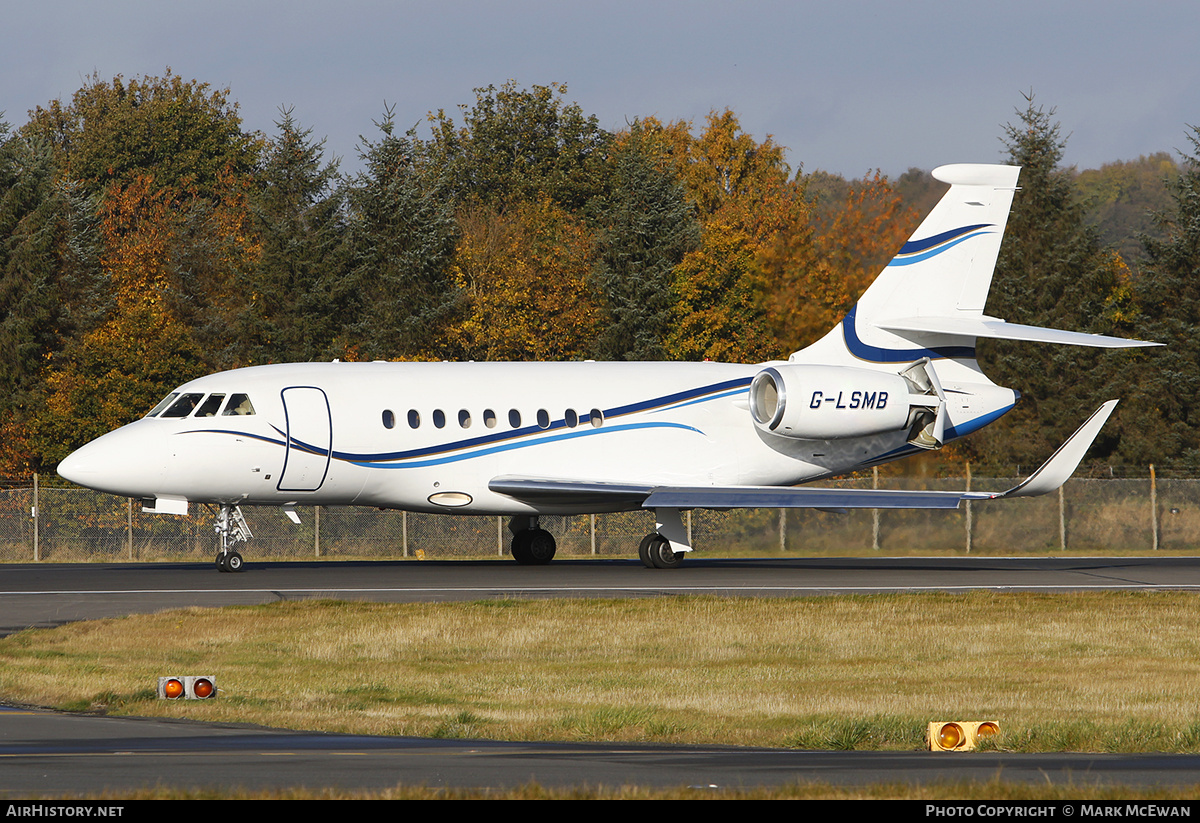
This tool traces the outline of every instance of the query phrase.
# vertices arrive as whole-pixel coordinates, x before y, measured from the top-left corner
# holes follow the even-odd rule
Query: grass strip
[[[333,732],[522,740],[613,740],[834,749],[921,749],[925,725],[930,720],[993,719],[1003,731],[989,746],[1014,751],[1200,751],[1200,611],[1196,594],[1172,592],[1048,594],[975,592],[796,598],[683,597],[610,600],[499,600],[468,603],[388,604],[353,602],[283,602],[265,606],[181,610],[154,615],[81,622],[49,630],[27,630],[0,640],[0,701],[75,711],[185,718]],[[153,697],[157,676],[167,674],[213,674],[221,693],[215,701],[167,702]]]

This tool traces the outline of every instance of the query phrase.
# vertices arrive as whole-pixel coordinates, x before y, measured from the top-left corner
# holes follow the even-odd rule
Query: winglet
[[[1085,422],[1043,465],[1021,483],[1005,492],[989,497],[996,498],[1025,497],[1042,495],[1057,489],[1073,474],[1117,404],[1118,400],[1109,400],[1097,409]]]

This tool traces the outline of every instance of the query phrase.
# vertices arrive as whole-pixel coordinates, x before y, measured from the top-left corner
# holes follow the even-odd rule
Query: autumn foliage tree
[[[774,251],[779,277],[768,292],[770,321],[774,332],[791,352],[816,341],[838,323],[916,228],[919,216],[903,202],[887,179],[877,171],[861,179],[824,189],[811,181],[810,220],[785,237]]]
[[[699,246],[687,254],[674,273],[673,287],[678,299],[673,327],[666,346],[671,357],[681,359],[715,359],[754,363],[780,354],[778,342],[769,331],[764,295],[772,291],[779,274],[777,251],[793,233],[803,232],[808,210],[784,160],[783,149],[769,136],[760,143],[743,131],[733,111],[710,112],[704,130],[695,138],[677,123],[663,129],[670,146],[669,158],[695,205],[702,230]]]
[[[447,331],[448,345],[457,360],[566,360],[586,357],[600,320],[600,311],[588,280],[593,261],[593,236],[581,219],[572,215],[547,198],[502,210],[488,205],[465,206],[459,215],[460,238],[450,270],[466,306]]]
[[[176,310],[178,291],[171,270],[172,250],[180,223],[171,190],[155,188],[153,178],[140,177],[127,187],[113,187],[100,213],[100,230],[103,246],[101,267],[109,283],[111,302],[103,320],[57,357],[47,376],[45,411],[35,428],[41,454],[52,464],[82,444],[145,413],[177,383],[206,373],[206,357]]]

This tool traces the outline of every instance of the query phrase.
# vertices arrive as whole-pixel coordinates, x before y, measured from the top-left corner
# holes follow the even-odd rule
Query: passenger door
[[[328,472],[332,448],[332,421],[328,399],[323,390],[315,387],[288,387],[281,391],[287,427],[287,444],[284,467],[277,486],[278,491],[296,491],[309,492],[319,490]]]

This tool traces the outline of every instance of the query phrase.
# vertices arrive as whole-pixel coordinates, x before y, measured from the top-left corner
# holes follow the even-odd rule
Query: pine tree
[[[390,110],[379,125],[381,136],[375,143],[364,139],[362,156],[367,168],[354,179],[349,187],[351,269],[344,288],[356,298],[357,321],[350,330],[350,344],[359,346],[361,355],[370,359],[429,356],[442,358],[443,328],[451,320],[458,305],[458,291],[448,270],[455,246],[457,231],[452,204],[438,169],[423,160],[420,143],[411,130],[405,137],[396,136]]]
[[[343,356],[341,331],[354,320],[350,315],[351,296],[346,291],[345,243],[346,225],[345,194],[337,175],[338,161],[324,162],[324,141],[314,141],[311,129],[303,129],[295,122],[291,109],[284,109],[277,124],[278,134],[268,144],[249,199],[250,217],[261,251],[243,286],[246,300],[238,323],[243,359],[255,363],[305,361]]]
[[[1179,173],[1167,182],[1173,199],[1169,209],[1155,216],[1162,235],[1143,238],[1147,259],[1138,289],[1142,306],[1142,331],[1145,338],[1166,344],[1165,348],[1148,353],[1131,378],[1128,405],[1136,406],[1140,416],[1129,438],[1136,443],[1137,460],[1194,471],[1200,468],[1200,342],[1196,330],[1200,323],[1200,128],[1194,128],[1188,136],[1195,154],[1183,156]]]
[[[93,289],[98,275],[95,248],[95,198],[84,197],[77,186],[59,180],[53,152],[45,140],[10,134],[7,124],[0,122],[0,420],[0,473],[9,474],[39,469],[40,463],[29,444],[29,426],[43,403],[45,370],[70,337],[92,320],[92,314],[103,301],[103,292]]]
[[[1094,333],[1123,334],[1129,295],[1129,272],[1117,253],[1102,248],[1095,230],[1086,223],[1084,205],[1076,191],[1072,172],[1061,167],[1065,144],[1053,111],[1035,104],[1032,94],[1026,97],[1026,108],[1017,111],[1018,121],[1004,127],[1009,163],[1023,167],[993,279],[986,313],[1016,323]],[[1130,355],[1079,347],[980,340],[978,348],[983,369],[995,382],[1021,391],[1022,399],[1000,427],[991,427],[989,434],[968,440],[964,447],[972,457],[1002,470],[1040,464],[1113,389],[1109,381]],[[1105,460],[1119,445],[1119,426],[1112,422],[1091,452],[1096,459]]]
[[[670,173],[662,169],[635,134],[616,151],[611,161],[610,190],[605,196],[597,198],[588,206],[598,233],[597,262],[592,274],[593,285],[602,296],[609,319],[594,344],[594,357],[605,360],[646,360],[665,359],[665,343],[677,315],[678,296],[673,290],[673,272],[686,253],[698,247],[701,230],[681,183]]]

